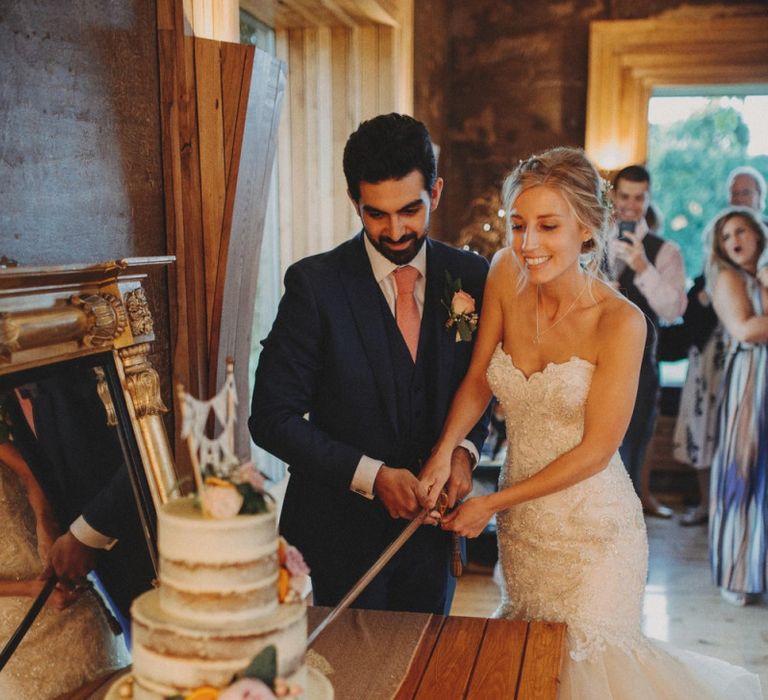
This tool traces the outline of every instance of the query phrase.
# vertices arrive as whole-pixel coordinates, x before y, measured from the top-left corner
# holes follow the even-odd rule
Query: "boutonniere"
[[[456,326],[455,342],[470,341],[478,325],[478,316],[474,298],[462,289],[461,278],[453,279],[447,270],[444,296],[442,303],[448,312],[448,318],[445,325],[448,330]]]

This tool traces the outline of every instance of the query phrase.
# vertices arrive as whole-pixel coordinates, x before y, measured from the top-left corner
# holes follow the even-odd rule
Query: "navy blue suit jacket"
[[[362,572],[404,525],[404,521],[391,519],[377,498],[372,501],[350,491],[351,481],[362,455],[381,460],[389,466],[408,468],[418,473],[419,463],[403,464],[396,462],[402,450],[397,401],[381,290],[372,273],[361,233],[329,252],[303,259],[287,269],[284,293],[273,328],[264,343],[256,374],[249,428],[255,442],[289,464],[290,477],[281,518],[281,532],[304,553],[310,567],[349,566],[348,553],[355,552]],[[480,305],[488,266],[484,258],[428,239],[426,287],[420,341],[438,349],[426,357],[428,430],[423,442],[430,447],[418,459],[426,459],[442,428],[453,396],[469,366],[472,343],[455,341],[455,329],[446,329],[447,311],[442,303],[447,270]],[[468,435],[480,451],[487,432],[487,414]]]

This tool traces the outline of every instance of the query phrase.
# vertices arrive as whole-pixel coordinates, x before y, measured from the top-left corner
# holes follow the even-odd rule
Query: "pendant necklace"
[[[566,317],[572,310],[588,286],[589,280],[587,279],[581,290],[571,303],[563,315],[553,322],[551,325],[540,332],[539,321],[539,308],[540,286],[537,284],[536,299],[536,333],[534,341],[537,346],[540,342],[540,337],[550,330]]]

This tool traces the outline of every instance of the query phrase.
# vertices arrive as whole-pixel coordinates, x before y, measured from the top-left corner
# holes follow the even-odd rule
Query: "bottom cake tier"
[[[277,610],[246,624],[218,626],[213,624],[193,622],[170,615],[160,607],[158,590],[152,590],[138,597],[132,605],[133,655],[133,698],[140,700],[158,700],[187,692],[203,686],[222,688],[228,685],[235,674],[245,669],[253,658],[268,646],[274,645],[277,655],[277,674],[290,684],[306,688],[306,670],[304,666],[307,633],[306,608],[303,602],[280,605]]]

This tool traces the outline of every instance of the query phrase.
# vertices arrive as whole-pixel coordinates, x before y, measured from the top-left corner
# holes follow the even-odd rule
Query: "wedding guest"
[[[718,215],[712,225],[708,276],[711,281],[714,308],[730,339],[723,377],[723,393],[719,411],[717,445],[713,459],[710,513],[710,556],[714,580],[727,601],[740,606],[752,602],[766,590],[768,535],[768,367],[768,292],[756,279],[758,260],[766,247],[766,229],[753,210],[745,207],[732,207]]]
[[[607,242],[607,211],[603,204],[600,176],[581,150],[558,147],[521,162],[503,185],[503,206],[508,213],[513,245],[493,257],[471,366],[454,399],[445,427],[420,478],[428,496],[423,505],[431,507],[449,474],[452,450],[486,405],[492,391],[505,407],[510,447],[500,476],[498,492],[466,500],[440,523],[445,530],[476,537],[496,513],[499,551],[503,574],[502,602],[496,617],[566,622],[567,647],[559,685],[559,700],[734,698],[761,698],[760,679],[740,668],[643,637],[640,629],[649,550],[641,504],[618,451],[631,416],[643,358],[646,323],[641,311],[600,278],[601,255]]]
[[[708,519],[711,464],[717,433],[717,407],[724,364],[726,341],[724,329],[717,318],[705,286],[705,277],[703,273],[697,277],[688,293],[688,304],[681,323],[661,330],[661,344],[665,349],[665,360],[672,361],[687,358],[688,363],[685,381],[681,390],[679,408],[673,434],[673,455],[676,460],[695,469],[699,493],[699,503],[681,515],[680,524],[686,526],[707,524]]]
[[[641,482],[648,479],[648,475],[642,476],[647,449],[656,425],[660,384],[656,345],[656,337],[661,320],[672,323],[685,311],[686,303],[684,266],[679,246],[649,231],[645,217],[650,204],[650,174],[642,165],[631,165],[619,171],[613,180],[613,194],[617,223],[610,228],[608,254],[609,266],[620,291],[645,314],[648,326],[636,400],[631,419],[621,446],[622,459],[638,494],[643,498],[644,512],[659,517],[671,517],[673,510],[657,502],[648,489],[643,492]]]
[[[745,206],[754,210],[757,214],[764,226],[768,226],[768,218],[764,213],[767,189],[765,178],[757,169],[751,166],[739,166],[731,171],[728,177],[728,184],[729,202],[731,206]],[[757,277],[763,286],[768,286],[768,249],[762,255],[758,263]]]
[[[699,503],[681,516],[680,523],[687,526],[705,524],[709,516],[709,499],[712,456],[717,435],[717,406],[721,387],[726,339],[724,329],[713,308],[706,287],[705,273],[701,273],[688,293],[688,305],[681,324],[662,328],[660,347],[664,345],[668,360],[683,359],[687,354],[688,364],[685,382],[681,391],[680,404],[673,437],[675,459],[695,468],[699,490]],[[765,182],[761,174],[753,168],[746,166],[732,170],[727,180],[727,192],[732,206],[746,205],[759,214],[763,210],[765,195]],[[757,266],[768,265],[768,258],[764,254]],[[711,243],[704,241],[709,249]]]

